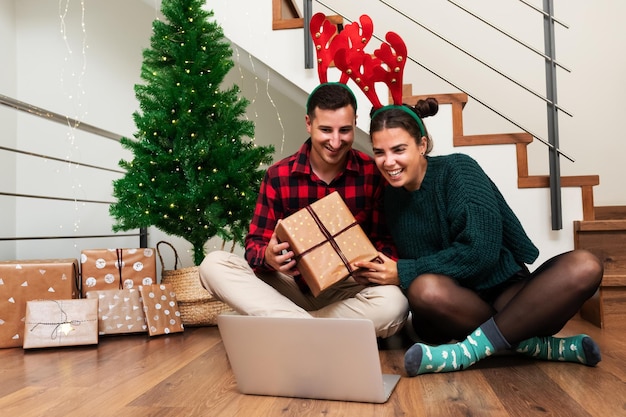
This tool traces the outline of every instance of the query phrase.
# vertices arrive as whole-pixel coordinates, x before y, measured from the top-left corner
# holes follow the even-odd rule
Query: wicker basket
[[[178,265],[182,265],[176,249],[169,243],[165,241],[159,241],[156,246],[156,250],[162,266],[161,282],[171,284],[175,292],[182,321],[185,326],[212,326],[216,324],[217,317],[220,313],[233,310],[223,302],[217,300],[202,286],[199,276],[199,270],[197,266],[177,269]],[[175,256],[174,269],[166,271],[160,249],[160,244],[167,244],[173,251]]]

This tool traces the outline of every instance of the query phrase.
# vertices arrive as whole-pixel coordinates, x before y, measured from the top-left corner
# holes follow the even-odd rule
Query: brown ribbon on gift
[[[356,221],[341,230],[334,235],[332,235],[314,211],[310,205],[305,207],[326,239],[326,240],[314,245],[295,257],[297,263],[303,256],[304,256],[324,244],[328,241],[337,254],[348,271],[350,276],[354,271],[348,260],[342,251],[335,239],[335,237],[340,235],[351,228],[357,225]]]
[[[90,321],[95,321],[93,320],[67,320],[67,313],[63,309],[60,303],[56,300],[44,300],[47,301],[55,302],[59,308],[61,314],[64,321],[58,322],[48,322],[26,323],[29,324],[34,324],[34,326],[30,328],[31,333],[38,325],[44,325],[55,326],[51,333],[51,340],[55,340],[57,338],[58,330],[62,325],[67,324],[78,326],[83,322]]]
[[[117,265],[119,276],[119,289],[124,289],[123,284],[122,272],[123,264],[123,250],[118,248],[116,250],[117,261]]]

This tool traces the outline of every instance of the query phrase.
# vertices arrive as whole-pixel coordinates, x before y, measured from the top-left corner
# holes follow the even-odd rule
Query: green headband
[[[372,114],[371,119],[373,119],[379,114],[387,110],[396,109],[401,110],[410,115],[417,123],[419,127],[420,131],[422,137],[426,135],[426,130],[424,126],[423,122],[419,116],[412,110],[408,107],[404,105],[388,105],[382,107],[378,109]]]
[[[325,85],[338,85],[346,89],[350,94],[354,100],[355,110],[356,112],[357,108],[357,100],[353,92],[346,84],[339,82],[328,82],[320,84],[314,88],[307,98],[306,107],[307,115],[309,112],[309,103],[312,95],[321,87]]]

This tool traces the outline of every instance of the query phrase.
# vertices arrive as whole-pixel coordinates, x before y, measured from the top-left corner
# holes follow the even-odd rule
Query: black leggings
[[[501,332],[511,345],[534,336],[549,336],[558,332],[578,311],[584,302],[594,294],[600,285],[603,273],[603,265],[595,255],[585,250],[575,250],[555,256],[544,263],[532,273],[523,270],[504,283],[494,288],[478,292],[461,286],[451,278],[437,274],[423,274],[413,281],[407,291],[407,296],[413,316],[412,322],[416,333],[425,343],[440,344],[455,340],[462,340],[471,332],[487,320],[493,317]]]

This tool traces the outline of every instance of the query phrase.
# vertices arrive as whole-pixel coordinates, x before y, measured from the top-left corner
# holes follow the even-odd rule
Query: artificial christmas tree
[[[234,66],[231,48],[218,24],[209,20],[214,12],[203,10],[204,0],[163,0],[161,9],[166,21],[154,20],[150,48],[144,50],[141,77],[146,83],[134,87],[141,110],[133,114],[137,129],[135,139],[123,138],[121,143],[135,154],[132,161],[121,160],[120,165],[127,173],[113,184],[113,194],[117,201],[110,206],[110,213],[116,220],[112,230],[117,231],[153,226],[170,235],[182,237],[192,244],[194,265],[199,265],[205,256],[204,244],[214,236],[236,243],[243,243],[264,172],[263,165],[271,162],[272,147],[257,146],[254,142],[254,123],[245,119],[246,99],[238,96],[239,88],[235,85],[221,91],[220,86],[229,70]]]

